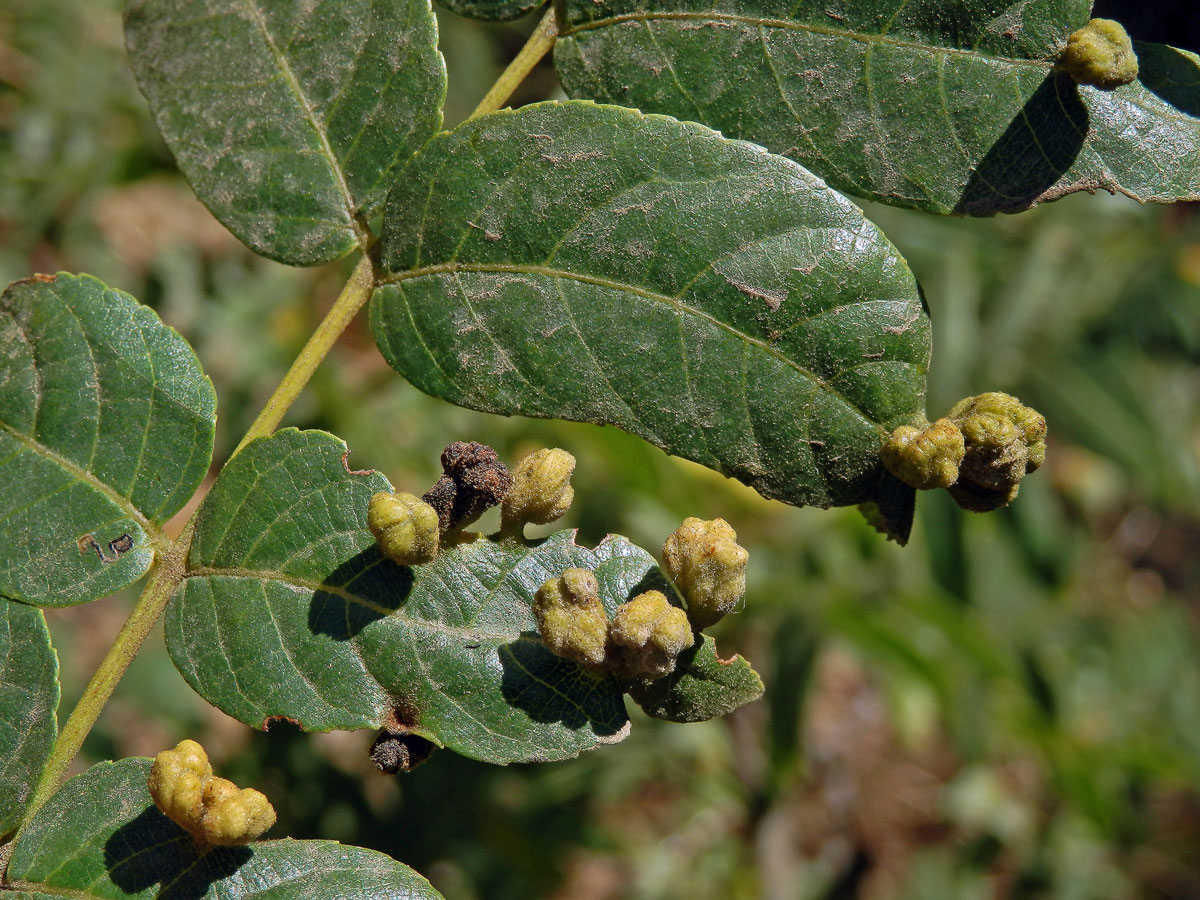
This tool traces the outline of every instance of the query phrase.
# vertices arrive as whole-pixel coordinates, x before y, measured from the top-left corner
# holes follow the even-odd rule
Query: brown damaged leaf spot
[[[918,310],[913,310],[905,319],[901,324],[893,326],[883,326],[882,331],[886,333],[899,336],[904,334],[914,325],[918,322],[921,317],[921,312]]]
[[[303,723],[299,719],[289,716],[281,714],[265,717],[260,726],[260,730],[265,731],[269,731],[272,725],[278,722],[286,722],[291,724],[304,731]]]
[[[121,554],[125,553],[134,548],[134,539],[127,533],[123,533],[118,537],[108,542],[108,548],[111,556],[106,555],[101,545],[95,538],[93,534],[89,533],[77,539],[77,546],[81,554],[95,551],[102,564],[109,564],[117,561]]]
[[[630,721],[626,721],[621,728],[610,735],[601,735],[596,738],[598,744],[605,745],[617,744],[627,738],[631,731],[632,724]]]
[[[349,475],[364,476],[374,474],[376,470],[372,469],[365,469],[359,470],[350,468],[348,461],[348,457],[351,451],[348,448],[341,458],[343,466]]]
[[[411,732],[420,727],[421,710],[411,698],[403,697],[393,698],[393,706],[386,711],[381,727],[386,731],[396,734]]]
[[[1030,210],[1044,203],[1050,203],[1072,194],[1086,192],[1093,195],[1102,190],[1112,195],[1121,195],[1140,203],[1146,203],[1146,198],[1125,188],[1114,180],[1091,178],[1080,178],[1075,180],[1056,184],[1037,195],[1021,203],[998,205],[994,199],[984,198],[978,201],[964,203],[958,211],[969,216],[990,216],[999,212],[1013,214]]]
[[[752,298],[764,301],[770,310],[775,311],[787,300],[788,295],[785,290],[774,290],[756,287],[724,274],[725,280],[743,294]]]
[[[25,280],[31,282],[48,284],[53,283],[57,280],[57,276],[43,273],[38,273]]]

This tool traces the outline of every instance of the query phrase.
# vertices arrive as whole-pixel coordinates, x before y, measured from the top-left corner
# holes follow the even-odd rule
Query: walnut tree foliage
[[[883,534],[906,541],[917,493],[881,452],[893,433],[922,436],[933,331],[921,290],[903,257],[846,194],[942,214],[1012,213],[1075,191],[1104,189],[1146,201],[1200,200],[1200,59],[1169,46],[1135,43],[1138,77],[1114,88],[1077,83],[1060,62],[1069,35],[1089,22],[1087,0],[920,2],[853,0],[785,6],[766,0],[564,0],[553,7],[555,65],[570,100],[479,113],[451,131],[441,131],[446,75],[429,0],[128,0],[125,21],[130,63],[165,141],[198,197],[252,251],[290,265],[314,265],[360,253],[363,276],[346,290],[366,302],[377,349],[401,377],[428,394],[474,410],[613,425],[792,505],[856,505]],[[678,616],[689,600],[652,553],[615,534],[589,549],[568,530],[528,541],[518,528],[487,536],[450,529],[432,561],[400,566],[383,555],[367,521],[372,496],[394,490],[384,473],[346,463],[353,436],[266,427],[225,464],[178,539],[163,527],[195,495],[211,465],[218,398],[188,342],[137,300],[89,276],[59,273],[12,283],[0,298],[0,538],[0,888],[18,897],[437,897],[421,876],[376,852],[319,841],[271,840],[238,846],[207,846],[162,813],[147,791],[148,760],[99,764],[54,790],[91,722],[57,733],[58,664],[40,608],[89,603],[148,576],[141,635],[164,609],[170,657],[189,684],[211,704],[254,728],[285,718],[310,731],[379,729],[386,738],[499,764],[566,759],[628,735],[627,701],[669,722],[711,720],[759,697],[763,683],[744,658],[725,659],[700,628],[665,676],[628,678],[555,655],[540,636],[534,597],[567,568],[592,572],[604,617],[651,590]],[[974,419],[941,486],[952,486],[965,454],[974,474],[1021,465],[997,501],[963,503],[975,510],[1009,501],[1046,423],[1018,403],[1009,418]],[[453,0],[456,14],[501,21],[535,9],[536,3]]]

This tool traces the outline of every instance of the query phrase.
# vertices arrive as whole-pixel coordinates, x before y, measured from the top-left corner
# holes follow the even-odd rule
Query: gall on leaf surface
[[[5,900],[45,900],[66,897],[118,900],[161,898],[179,900],[413,900],[441,900],[441,895],[417,872],[376,851],[319,840],[268,840],[241,846],[203,847],[155,806],[146,786],[152,760],[130,757],[118,762],[99,763],[69,781],[37,812],[13,849],[4,892]]]
[[[477,410],[616,425],[668,451],[737,478],[769,498],[821,506],[877,502],[896,537],[907,537],[913,493],[882,470],[879,447],[889,429],[922,419],[931,327],[916,282],[903,258],[857,207],[790,160],[690,123],[579,101],[540,104],[475,118],[430,142],[399,175],[385,210],[382,282],[371,299],[371,328],[386,360],[422,391]]]
[[[405,568],[383,558],[366,523],[370,496],[391,487],[381,474],[352,474],[344,464],[345,444],[327,433],[289,429],[250,444],[226,466],[200,511],[184,581],[170,603],[166,618],[167,645],[178,670],[205,699],[246,724],[263,728],[272,718],[287,718],[312,731],[373,728],[412,733],[467,756],[494,763],[563,759],[626,736],[628,723],[620,686],[614,678],[592,677],[574,663],[554,656],[541,642],[532,608],[534,594],[545,581],[574,566],[594,570],[607,614],[639,592],[655,589],[676,596],[649,553],[614,535],[592,550],[576,545],[569,530],[529,543],[513,538],[480,538],[445,547],[431,563]]]
[[[160,527],[191,498],[210,466],[215,428],[216,396],[191,347],[147,307],[91,277],[61,273],[12,283],[0,298],[0,541],[5,550],[0,564],[0,595],[41,606],[65,606],[96,600],[138,580],[151,566],[157,548],[166,543]]]
[[[1037,0],[1033,2],[910,0],[792,4],[769,0],[565,0],[554,62],[568,95],[692,119],[798,160],[839,190],[878,201],[938,213],[981,215],[1019,211],[1076,191],[1105,189],[1148,202],[1200,199],[1200,57],[1163,45],[1134,42],[1141,72],[1135,82],[1110,91],[1076,83],[1059,64],[1069,35],[1089,21],[1091,0]]]
[[[59,699],[58,663],[42,611],[23,604],[0,598],[0,837],[17,828],[57,733],[56,715]]]
[[[360,245],[366,235],[364,220],[378,210],[393,176],[408,156],[440,128],[446,81],[444,62],[437,48],[437,24],[428,0],[317,0],[303,4],[287,0],[132,0],[126,5],[125,32],[132,67],[160,130],[192,189],[226,227],[255,252],[290,265],[314,265],[336,259]]]

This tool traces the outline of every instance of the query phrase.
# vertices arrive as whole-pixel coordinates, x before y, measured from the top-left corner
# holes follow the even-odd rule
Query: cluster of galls
[[[260,792],[251,788],[240,789],[227,779],[215,777],[203,747],[195,741],[183,740],[172,750],[161,751],[155,758],[148,780],[149,791],[159,809],[173,821],[185,829],[202,845],[240,845],[256,840],[275,823],[276,814],[268,799]]]
[[[693,644],[694,638],[686,615],[682,609],[671,605],[662,592],[654,590],[643,593],[619,606],[613,619],[609,621],[600,597],[596,574],[585,568],[568,568],[558,577],[547,580],[536,593],[533,609],[543,641],[550,651],[599,675],[610,673],[624,678],[659,677],[673,671],[678,655]]]
[[[601,601],[595,573],[585,568],[571,568],[542,584],[532,606],[544,644],[556,655],[576,662],[590,672],[630,680],[662,677],[674,670],[678,656],[695,642],[694,632],[710,625],[738,606],[745,593],[746,550],[736,543],[736,534],[726,521],[689,518],[664,542],[664,568],[686,601],[686,611],[672,604],[662,591],[650,590],[619,606],[611,622]],[[474,442],[454,442],[442,454],[443,477],[420,498],[406,493],[376,493],[370,500],[367,523],[385,557],[403,566],[432,562],[442,546],[463,539],[463,529],[493,505],[501,505],[501,533],[518,536],[526,524],[547,524],[563,516],[575,496],[570,481],[577,461],[562,449],[541,449],[525,457],[511,473],[490,447]],[[385,732],[377,743],[376,762],[385,771],[408,770],[428,754],[422,745],[417,753]]]
[[[959,401],[946,416],[922,428],[903,426],[893,431],[882,448],[882,459],[886,468],[901,481],[921,490],[946,488],[961,508],[983,513],[1005,506],[1015,498],[1022,478],[1042,465],[1045,459],[1046,422],[1042,416],[1010,395],[991,392]]]
[[[569,482],[575,466],[575,457],[561,449],[541,449],[524,458],[511,473],[492,448],[477,442],[452,442],[442,453],[443,476],[420,498],[408,493],[376,493],[370,500],[367,523],[385,557],[401,565],[416,565],[433,561],[442,545],[461,539],[464,528],[493,506],[501,504],[501,532],[518,535],[526,524],[547,524],[561,517],[569,508],[575,494]]]
[[[743,601],[748,552],[736,543],[735,531],[722,519],[707,521],[689,517],[664,544],[664,568],[686,600],[687,611],[671,604],[664,592],[652,590],[638,595],[618,607],[611,622],[600,599],[596,574],[584,568],[569,568],[558,577],[547,580],[537,592],[533,609],[544,644],[556,655],[574,661],[599,676],[612,675],[622,680],[657,679],[673,672],[679,655],[695,643],[694,631],[713,624]]]

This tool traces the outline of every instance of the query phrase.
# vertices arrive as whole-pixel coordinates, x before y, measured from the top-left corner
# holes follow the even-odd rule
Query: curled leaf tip
[[[256,840],[275,823],[275,812],[267,797],[252,788],[241,789],[226,779],[215,777],[204,748],[195,741],[183,740],[174,749],[160,752],[155,758],[147,783],[149,791],[159,809],[203,845],[240,845]]]
[[[653,590],[641,594],[618,607],[609,629],[610,655],[610,669],[619,676],[634,678],[658,678],[668,674],[674,670],[678,656],[693,644],[694,636],[686,613],[678,607],[672,605],[661,591]]]
[[[675,532],[666,539],[663,549],[665,569],[687,602],[687,615],[698,630],[718,621],[740,603],[745,593],[745,572],[749,553],[736,542],[736,532],[724,519],[704,520],[689,516]]]
[[[964,438],[958,426],[948,418],[941,418],[923,428],[902,426],[893,431],[883,446],[881,453],[884,466],[901,481],[919,490],[947,488],[957,480],[965,452]]]
[[[585,568],[567,568],[560,577],[547,580],[535,594],[533,610],[543,642],[552,653],[591,668],[602,668],[605,662],[608,627],[607,615],[599,597],[599,587],[594,573]]]
[[[1111,19],[1095,18],[1069,36],[1061,60],[1061,65],[1077,83],[1089,85],[1106,90],[1111,90],[1136,80],[1139,71],[1138,60],[1129,36],[1121,24]]]
[[[399,565],[410,566],[429,562],[436,557],[439,549],[439,519],[437,511],[429,504],[412,494],[379,492],[372,496],[368,508],[368,527],[374,535],[383,556]]]
[[[577,462],[573,455],[562,449],[540,449],[522,459],[512,472],[512,484],[501,505],[501,529],[506,532],[518,531],[525,524],[547,524],[558,519],[569,509],[574,497],[574,491],[570,481]]]

